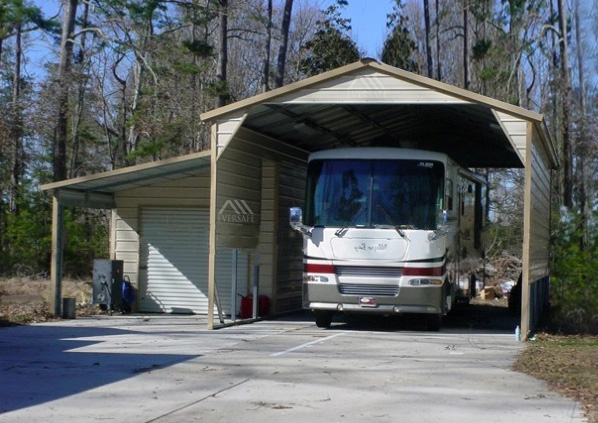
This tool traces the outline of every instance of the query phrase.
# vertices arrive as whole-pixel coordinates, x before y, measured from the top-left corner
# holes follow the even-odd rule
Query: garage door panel
[[[143,208],[142,213],[142,233],[141,264],[142,274],[140,286],[140,311],[147,312],[186,313],[207,314],[208,306],[207,294],[208,290],[209,216],[208,210],[203,209],[151,208]],[[225,313],[230,313],[230,305],[232,269],[232,250],[222,248],[218,248],[216,254],[216,277],[222,308]],[[239,292],[244,293],[247,280],[247,255],[239,253],[238,270]]]

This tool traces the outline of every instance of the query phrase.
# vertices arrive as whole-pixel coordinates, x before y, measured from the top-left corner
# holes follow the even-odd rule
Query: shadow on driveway
[[[114,348],[111,352],[103,353],[77,351],[87,346],[103,342],[102,338],[136,335],[136,331],[108,328],[48,326],[43,325],[0,328],[0,414],[62,398],[105,385],[130,378],[138,374],[169,366],[198,357],[199,355],[161,354],[159,350],[140,353],[138,350],[128,353],[126,348]]]

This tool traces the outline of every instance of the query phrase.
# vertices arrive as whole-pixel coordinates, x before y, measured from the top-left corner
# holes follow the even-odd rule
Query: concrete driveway
[[[84,318],[70,321],[0,329],[0,422],[145,422],[259,422],[263,423],[320,422],[483,422],[527,423],[584,422],[579,404],[550,391],[545,384],[509,369],[522,345],[516,343],[511,330],[449,326],[436,333],[412,330],[388,322],[370,321],[357,325],[335,323],[330,330],[317,329],[308,315],[297,315],[284,320],[266,321],[214,331],[204,331],[205,321],[195,317],[155,316]]]

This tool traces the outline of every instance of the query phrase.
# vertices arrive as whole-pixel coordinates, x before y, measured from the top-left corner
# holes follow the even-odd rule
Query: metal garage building
[[[55,282],[57,303],[60,297],[62,229],[62,210],[65,205],[112,209],[111,258],[125,261],[125,273],[139,289],[139,311],[207,313],[209,327],[214,328],[214,312],[234,315],[237,294],[245,295],[259,279],[259,292],[270,297],[272,314],[301,308],[302,257],[300,236],[287,226],[288,207],[302,205],[308,153],[329,148],[353,146],[388,146],[444,151],[464,167],[525,168],[524,242],[523,252],[522,334],[527,334],[537,320],[547,300],[549,268],[549,238],[551,170],[557,168],[556,154],[542,115],[367,59],[200,115],[201,120],[211,125],[211,150],[203,152],[50,184],[41,187],[54,193],[52,276]]]

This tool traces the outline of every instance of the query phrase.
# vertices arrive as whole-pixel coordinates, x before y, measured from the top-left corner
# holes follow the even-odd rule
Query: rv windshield
[[[437,219],[442,210],[443,195],[444,167],[441,162],[428,160],[382,159],[326,159],[309,162],[308,173],[306,211],[305,223],[310,226],[363,227],[374,227],[387,226],[405,229],[422,229],[433,230],[437,229]]]

